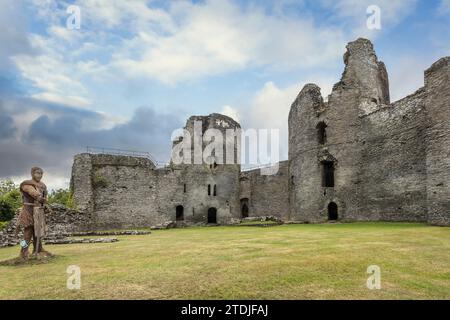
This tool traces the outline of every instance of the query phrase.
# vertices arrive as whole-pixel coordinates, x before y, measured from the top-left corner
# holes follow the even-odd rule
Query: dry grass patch
[[[351,224],[285,225],[267,228],[239,227],[186,228],[154,231],[151,235],[135,236],[119,236],[120,241],[115,243],[58,245],[46,247],[58,257],[46,264],[15,266],[0,266],[0,299],[245,299],[450,299],[450,229],[410,223],[355,223]],[[366,286],[366,268],[374,264],[380,266],[382,274],[382,290],[368,290]],[[67,290],[66,285],[67,277],[66,270],[69,265],[79,265],[82,273],[82,290]],[[18,253],[18,247],[0,249],[0,260],[13,259]]]

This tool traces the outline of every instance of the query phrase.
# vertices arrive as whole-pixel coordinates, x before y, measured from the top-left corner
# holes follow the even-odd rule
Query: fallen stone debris
[[[61,239],[48,239],[43,242],[47,245],[52,244],[50,245],[63,244],[76,244],[97,243],[111,243],[119,241],[117,238],[65,238]]]

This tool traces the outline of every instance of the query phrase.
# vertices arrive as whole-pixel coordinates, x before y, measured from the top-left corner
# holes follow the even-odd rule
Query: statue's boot
[[[20,253],[20,257],[25,260],[29,258],[29,245],[31,242],[33,235],[33,226],[24,228],[24,240],[26,243],[26,247],[22,247]]]

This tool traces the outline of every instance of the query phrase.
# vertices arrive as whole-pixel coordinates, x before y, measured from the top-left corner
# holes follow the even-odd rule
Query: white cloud
[[[79,0],[75,2],[81,9],[82,20],[97,26],[102,26],[107,29],[123,28],[125,24],[128,30],[136,32],[136,31],[145,28],[146,29],[157,26],[165,31],[169,31],[174,28],[172,17],[166,11],[151,6],[153,1],[149,0],[129,0],[125,1],[121,0]]]
[[[438,8],[439,13],[444,14],[450,14],[450,0],[441,0],[441,2]]]
[[[393,102],[403,98],[413,93],[424,85],[424,70],[430,66],[428,61],[424,61],[424,59],[418,59],[412,56],[403,56],[398,58],[392,65],[391,69],[388,70],[389,76],[391,101]]]
[[[324,6],[335,11],[336,21],[320,27],[310,13],[286,14],[280,7],[293,2],[289,0],[275,4],[271,14],[257,2],[244,6],[235,1],[211,0],[195,3],[184,1],[171,2],[162,8],[157,8],[149,0],[134,0],[126,1],[80,0],[73,2],[81,8],[82,23],[80,31],[66,30],[64,23],[67,14],[64,9],[64,3],[59,4],[54,0],[32,0],[38,17],[47,23],[47,36],[30,35],[30,39],[38,55],[17,55],[13,58],[23,77],[31,81],[37,92],[32,95],[36,98],[59,103],[65,99],[72,105],[80,102],[82,107],[90,104],[89,90],[84,86],[83,77],[95,81],[127,78],[136,79],[153,79],[170,85],[256,67],[271,71],[301,69],[333,64],[341,57],[346,41],[351,37],[363,35],[366,31],[357,26],[365,26],[366,8],[373,0],[344,0],[338,1],[320,0]],[[395,25],[412,11],[417,0],[380,0],[374,2],[382,8],[383,25]],[[346,20],[353,29],[345,31]],[[93,60],[92,56],[101,57],[99,61]]]
[[[55,39],[32,34],[29,39],[33,48],[37,53],[36,55],[24,54],[16,55],[11,58],[20,72],[23,78],[31,81],[32,85],[38,92],[29,95],[36,99],[50,102],[66,104],[72,106],[84,107],[90,105],[91,102],[88,97],[88,91],[82,83],[82,79],[83,75],[80,71],[81,69],[74,68],[75,64],[69,59],[70,53],[63,54],[66,52]]]
[[[114,52],[112,64],[130,77],[145,77],[155,79],[167,84],[171,84],[239,70],[254,66],[267,66],[274,68],[311,67],[330,61],[338,56],[335,52],[341,52],[344,45],[343,37],[338,28],[318,28],[310,18],[269,15],[261,8],[254,6],[250,9],[243,9],[236,2],[221,0],[211,0],[201,3],[173,2],[167,11],[159,11],[156,16],[153,11],[145,15],[150,8],[139,10],[134,7],[142,7],[142,1],[120,2],[107,3],[109,8],[97,22],[108,21],[107,25],[117,25],[127,17],[136,18],[141,27],[130,38],[124,39]],[[96,12],[102,8],[95,2],[97,6],[85,10]],[[82,1],[88,6],[93,1]]]
[[[240,118],[238,110],[235,109],[228,105],[227,105],[222,108],[222,110],[218,113],[220,113],[229,117],[230,117],[237,122],[240,122]]]
[[[31,51],[31,50],[27,37],[25,19],[23,15],[24,9],[22,2],[14,0],[4,0],[1,2],[0,19],[0,64],[0,70],[7,69],[10,65],[9,57],[13,55]]]
[[[333,10],[335,19],[348,28],[352,37],[360,37],[362,36],[372,38],[377,36],[381,33],[377,30],[370,30],[366,27],[367,15],[366,11],[369,6],[374,5],[378,6],[381,10],[381,26],[382,30],[391,28],[398,24],[409,15],[413,12],[419,0],[341,0],[337,1],[333,0],[320,0],[327,8]]]
[[[43,92],[36,94],[32,94],[31,97],[35,99],[44,101],[52,103],[60,104],[75,107],[85,107],[91,104],[89,100],[79,96],[69,95],[63,95],[55,93],[47,92]]]
[[[47,35],[30,34],[29,39],[34,50],[32,54],[13,55],[12,60],[24,78],[30,81],[35,90],[29,96],[41,100],[82,107],[91,105],[94,94],[89,95],[93,82],[118,81],[129,79],[152,79],[171,85],[254,67],[261,67],[272,70],[315,67],[340,58],[345,42],[339,29],[316,26],[311,17],[287,16],[280,12],[270,15],[261,7],[255,4],[245,9],[236,2],[223,0],[209,0],[198,3],[182,1],[172,2],[163,9],[153,7],[152,1],[140,0],[123,1],[79,0],[73,3],[80,6],[82,19],[81,30],[67,30],[64,23],[67,14],[64,9],[64,3],[57,4],[55,0],[33,0],[37,15],[47,26]]]
[[[303,87],[306,83],[297,83],[284,87],[280,87],[273,82],[267,82],[261,89],[254,94],[250,101],[239,106],[225,106],[222,112],[227,112],[235,115],[238,119],[242,119],[243,129],[280,129],[280,160],[287,159],[288,153],[288,117],[291,105]],[[315,83],[321,87],[321,92],[324,99],[331,93],[334,79],[325,77],[311,76],[311,80],[316,80]]]
[[[43,181],[51,193],[52,190],[65,189],[69,188],[70,180],[71,179],[66,176],[56,175],[51,173],[51,170],[50,172],[44,171]],[[25,180],[29,180],[31,176],[27,176],[23,175],[25,176],[16,176],[8,177],[8,179],[10,179],[17,185],[18,185]],[[48,170],[48,167],[44,169]]]

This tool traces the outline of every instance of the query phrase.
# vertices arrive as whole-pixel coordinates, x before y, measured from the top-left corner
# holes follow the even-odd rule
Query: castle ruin
[[[390,103],[388,76],[385,66],[377,57],[369,40],[359,39],[348,44],[344,57],[345,71],[325,102],[318,86],[313,84],[306,84],[293,103],[289,115],[289,159],[279,163],[279,169],[275,175],[262,175],[259,169],[242,172],[240,164],[205,163],[199,164],[171,164],[159,169],[149,158],[118,155],[84,153],[75,156],[72,172],[71,186],[77,209],[90,212],[96,229],[142,227],[173,221],[189,224],[200,223],[212,223],[227,224],[244,217],[274,215],[285,221],[324,222],[331,220],[346,221],[397,221],[426,222],[436,225],[450,225],[450,57],[440,59],[425,71],[425,85],[414,93],[394,103]],[[192,133],[195,120],[203,121],[202,132],[212,128],[220,131],[241,128],[237,122],[224,115],[212,114],[204,117],[194,116],[188,119],[184,129]]]

